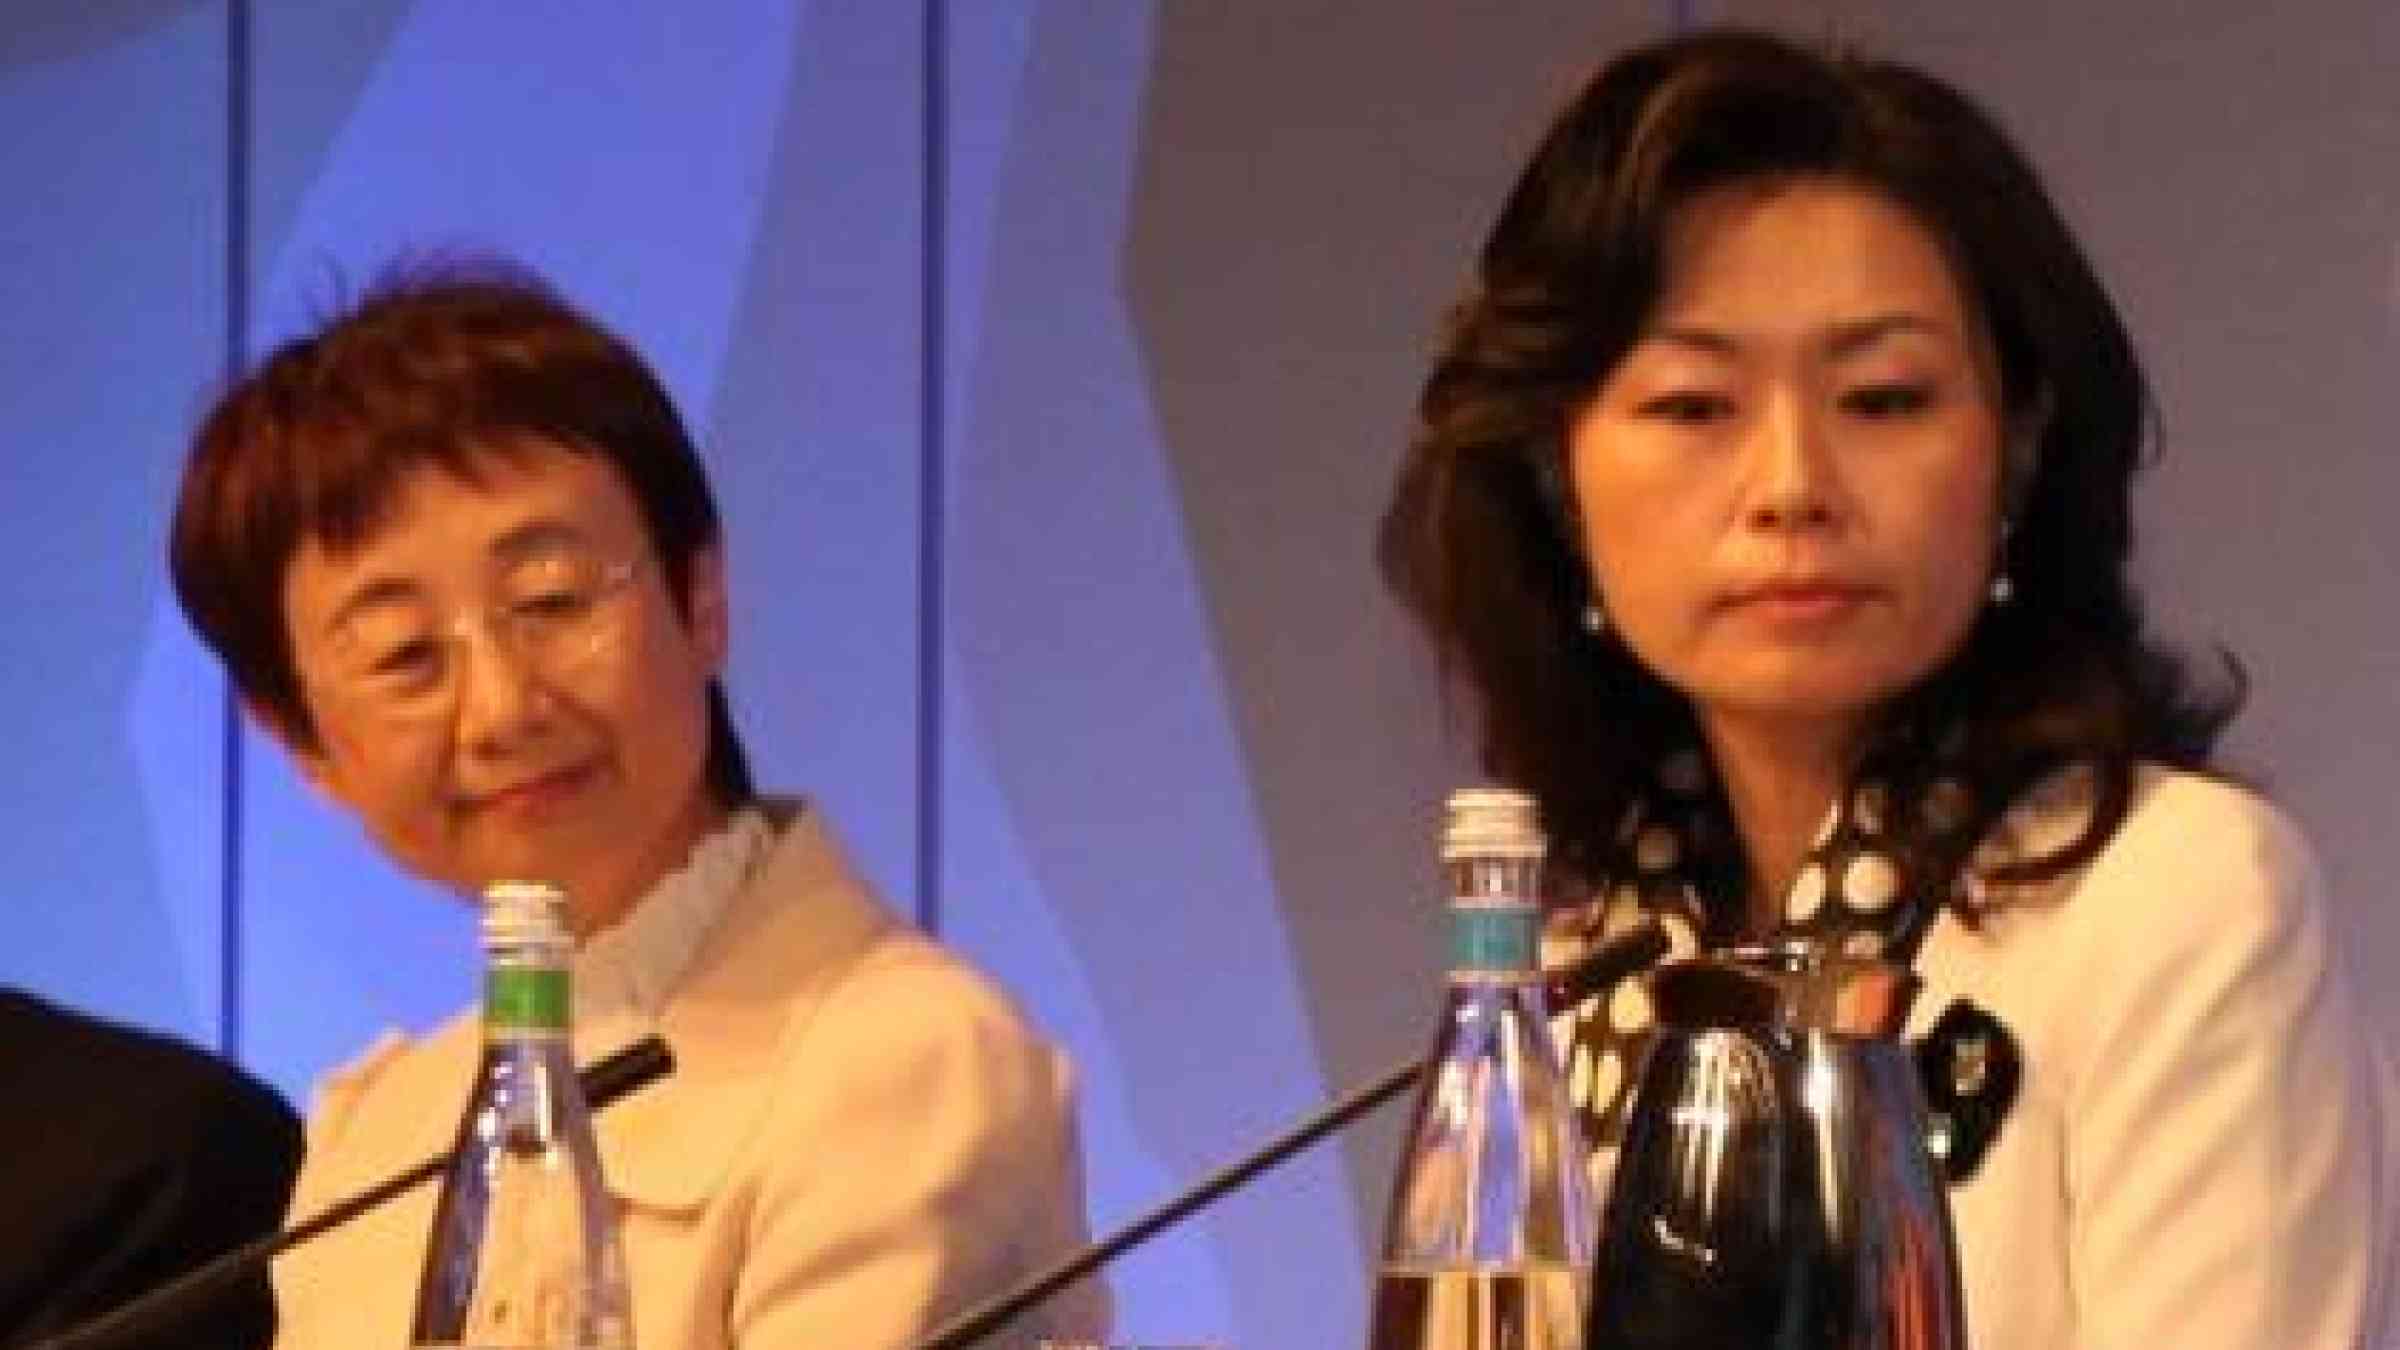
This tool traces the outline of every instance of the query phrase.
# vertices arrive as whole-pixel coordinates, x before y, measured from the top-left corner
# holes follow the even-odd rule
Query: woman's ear
[[[688,630],[703,659],[711,675],[721,674],[729,652],[730,632],[729,603],[722,545],[714,541],[694,551],[686,570],[687,592],[683,599]]]
[[[2041,446],[2048,433],[2054,410],[2054,397],[2045,386],[2019,410],[2008,417],[2004,431],[2003,459],[2001,467],[2001,511],[2003,520],[2020,519],[2039,468]]]

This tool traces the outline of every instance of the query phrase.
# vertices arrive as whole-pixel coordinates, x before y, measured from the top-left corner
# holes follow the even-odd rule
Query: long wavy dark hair
[[[2129,578],[2129,487],[2156,429],[2148,385],[2120,315],[2026,160],[1987,115],[1952,86],[1915,69],[1748,31],[1712,29],[1641,47],[1607,64],[1555,119],[1506,201],[1482,250],[1475,284],[1452,311],[1378,543],[1387,582],[1430,632],[1446,674],[1476,701],[1485,771],[1536,794],[1558,861],[1588,879],[1606,871],[1613,837],[1661,753],[1697,738],[1691,708],[1612,637],[1587,635],[1577,621],[1591,589],[1561,489],[1567,426],[1636,342],[1660,297],[1665,240],[1679,210],[1697,195],[1727,185],[1813,179],[1855,185],[1902,206],[1940,242],[1996,354],[2004,421],[2031,448],[2009,486],[2011,604],[1985,607],[1960,649],[1925,679],[1874,711],[1862,755],[1899,747],[1939,726],[1984,800],[1985,823],[2032,783],[2070,766],[2092,771],[2089,824],[2062,849],[1995,872],[1995,881],[2040,881],[2087,863],[2124,822],[2140,761],[2206,770],[2218,735],[2242,700],[2241,670],[2227,657],[2224,689],[2203,692],[2176,655],[2148,640]]]

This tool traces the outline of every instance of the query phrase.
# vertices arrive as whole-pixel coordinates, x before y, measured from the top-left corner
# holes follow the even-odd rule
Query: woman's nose
[[[1755,424],[1747,446],[1749,466],[1744,518],[1753,528],[1778,531],[1827,528],[1837,522],[1839,494],[1833,461],[1823,427],[1806,410],[1790,405],[1777,407]]]
[[[455,636],[458,648],[456,697],[460,739],[471,742],[508,741],[542,719],[550,702],[535,662],[493,624],[465,624]]]

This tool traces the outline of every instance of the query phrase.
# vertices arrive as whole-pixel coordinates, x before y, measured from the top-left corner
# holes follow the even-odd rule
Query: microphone
[[[301,1223],[225,1253],[85,1323],[34,1344],[31,1350],[74,1350],[104,1346],[130,1330],[142,1328],[221,1293],[235,1281],[248,1276],[285,1251],[342,1226],[436,1176],[448,1167],[453,1155],[445,1153],[427,1159],[359,1193],[338,1202]],[[673,1058],[663,1038],[647,1036],[579,1071],[578,1077],[591,1109],[597,1112],[672,1072]]]
[[[1672,945],[1662,925],[1645,919],[1641,924],[1605,941],[1579,961],[1545,979],[1545,1003],[1553,1013],[1572,1009],[1628,976],[1653,965],[1667,955]]]
[[[911,1350],[963,1350],[1003,1327],[1015,1317],[1330,1134],[1339,1131],[1414,1085],[1425,1074],[1426,1061],[1413,1058],[1343,1097],[1268,1144],[1052,1267],[957,1317],[913,1345]],[[1545,995],[1557,1008],[1570,1007],[1620,979],[1657,962],[1669,949],[1668,937],[1656,924],[1647,924],[1605,942],[1579,962],[1545,981]]]

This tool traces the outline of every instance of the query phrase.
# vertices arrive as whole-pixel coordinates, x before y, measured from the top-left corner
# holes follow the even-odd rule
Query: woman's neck
[[[580,895],[570,886],[569,926],[579,943],[623,921],[660,880],[685,866],[700,841],[726,824],[733,812],[713,792],[703,788],[657,833],[647,846],[617,859],[601,860],[586,890]]]
[[[1749,864],[1750,890],[1740,929],[1745,936],[1763,936],[1779,921],[1784,898],[1848,776],[1853,728],[1848,722],[1825,719],[1761,718],[1730,714],[1702,715],[1702,725]]]

